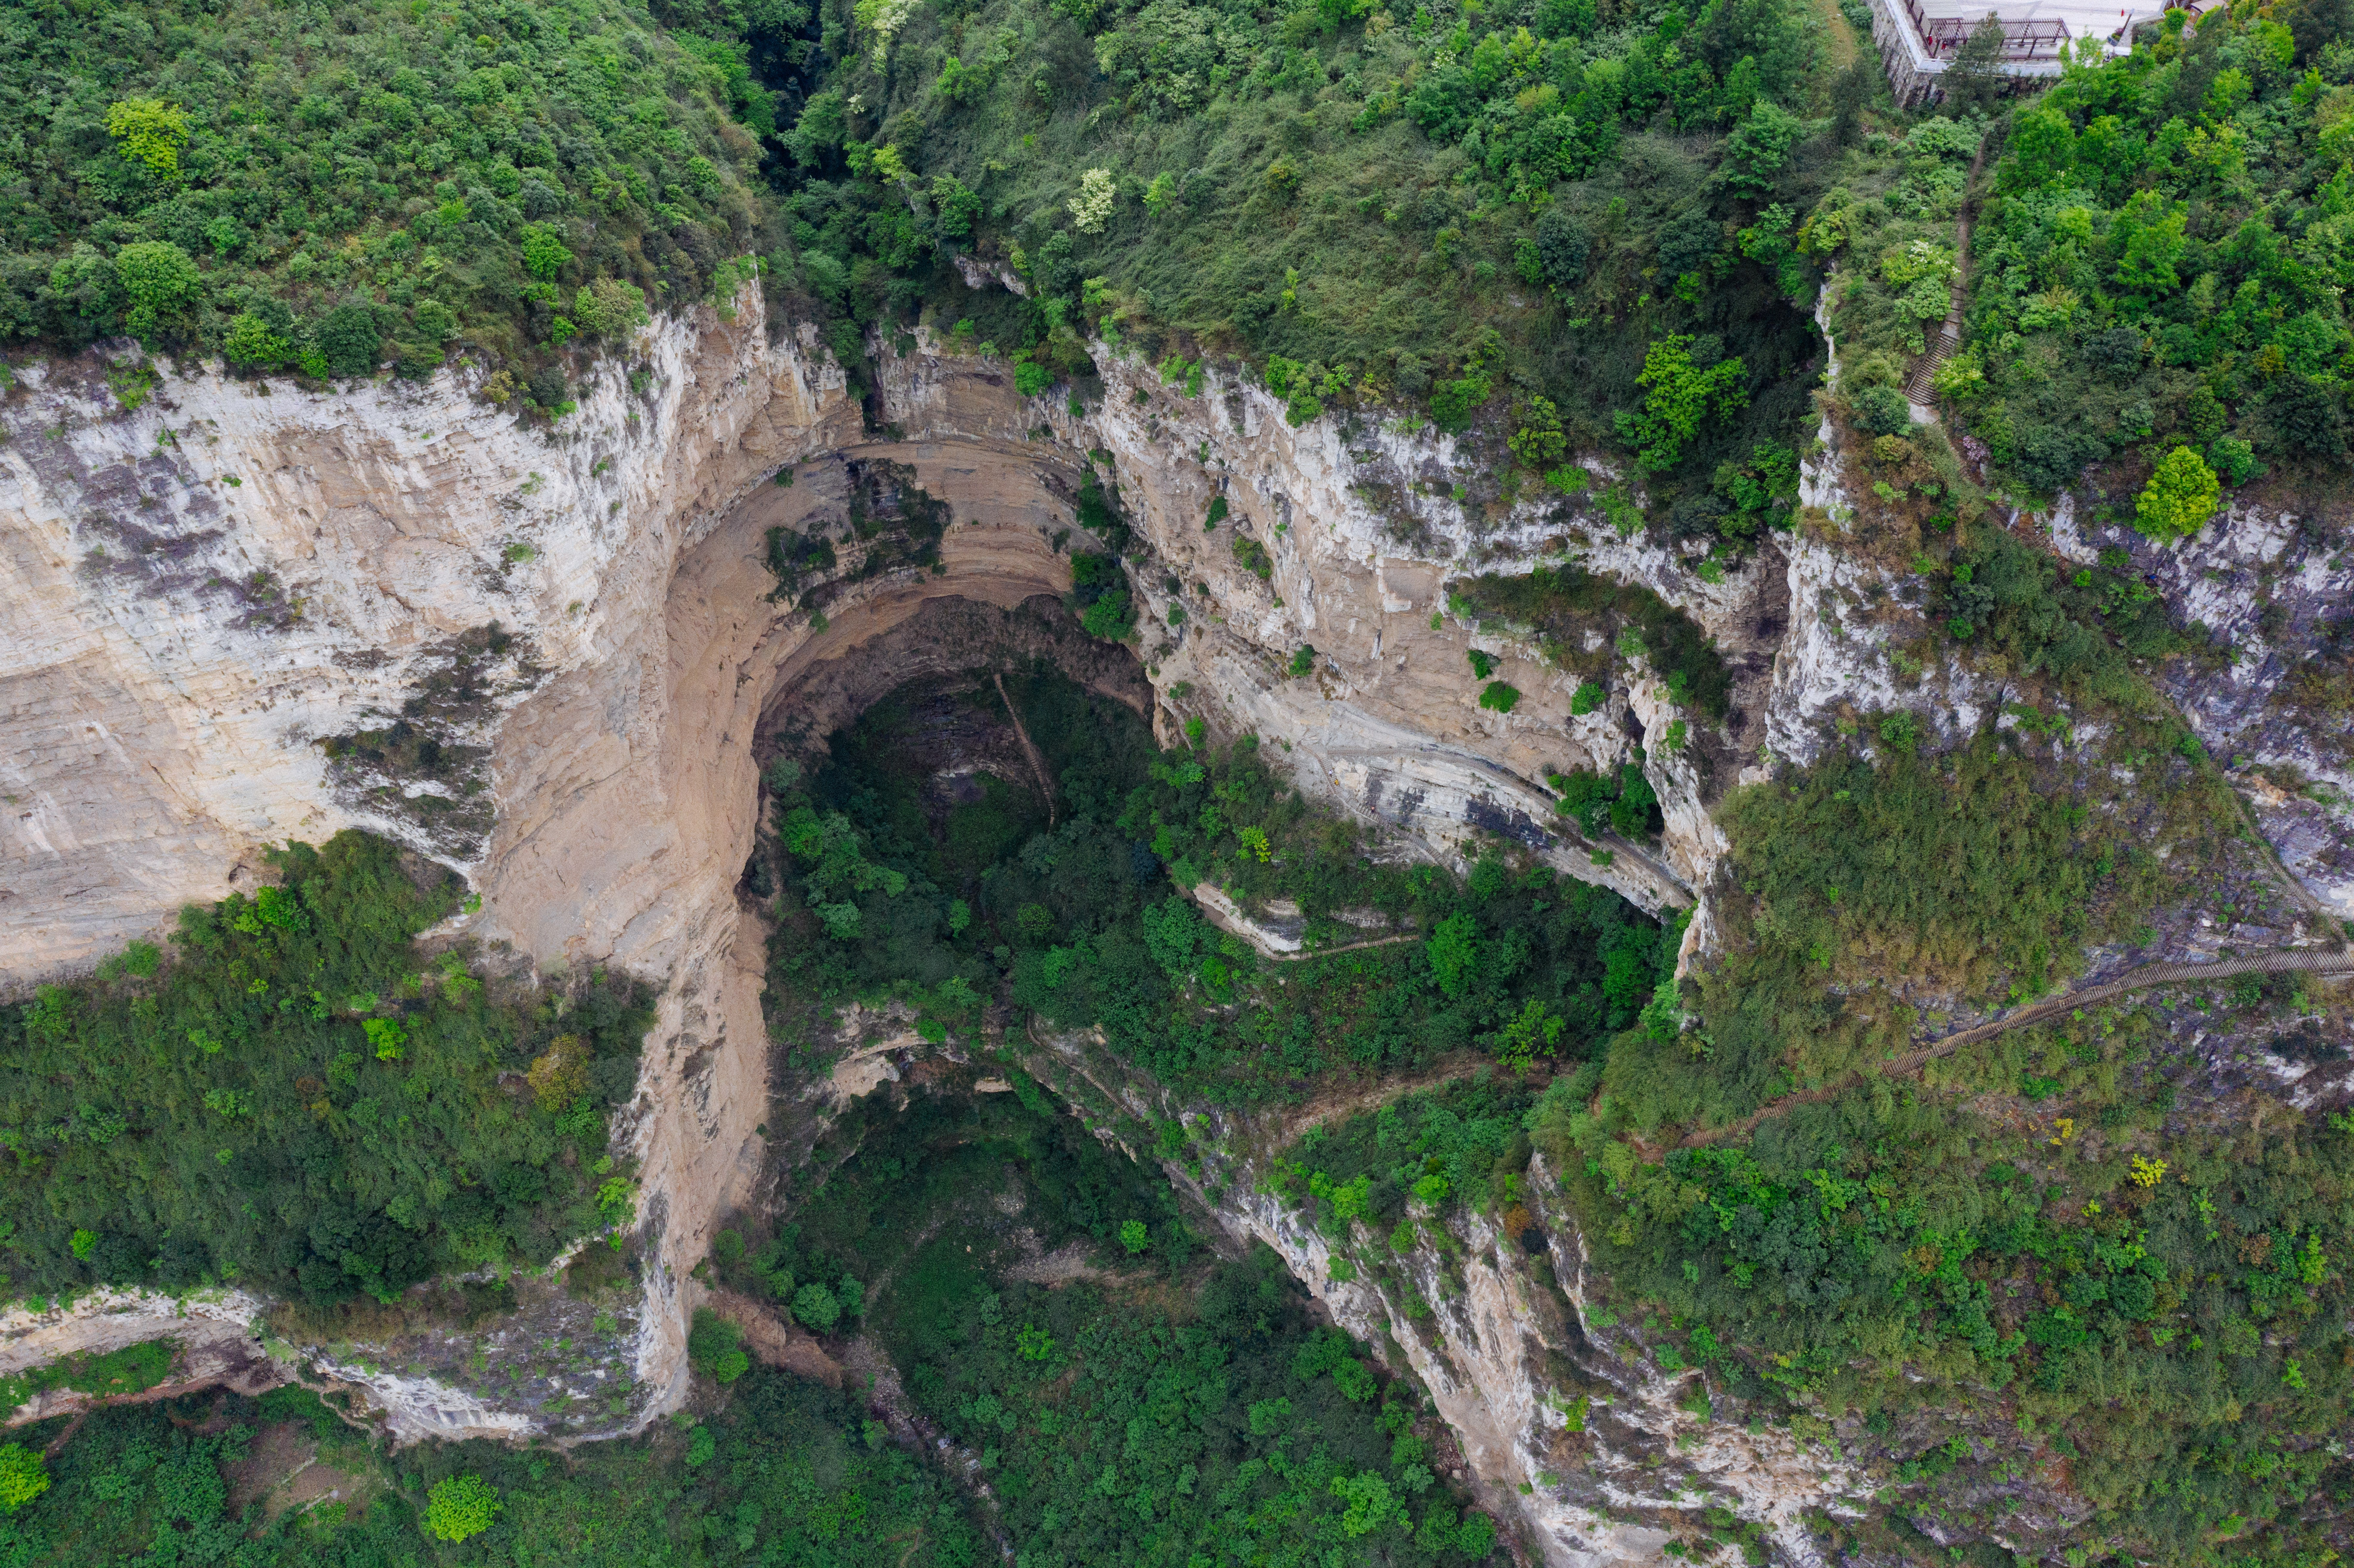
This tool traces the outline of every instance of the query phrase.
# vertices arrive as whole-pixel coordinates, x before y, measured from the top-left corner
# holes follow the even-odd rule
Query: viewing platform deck
[[[2106,53],[2124,49],[2136,24],[2157,19],[2164,7],[2146,0],[2138,5],[2103,5],[2084,0],[2005,0],[1990,5],[1962,0],[1872,0],[1874,38],[1899,106],[1914,107],[1941,96],[1940,79],[1974,28],[1991,12],[2004,27],[2005,46],[1998,73],[2024,82],[2058,77],[2065,52],[2080,38],[2097,38]]]

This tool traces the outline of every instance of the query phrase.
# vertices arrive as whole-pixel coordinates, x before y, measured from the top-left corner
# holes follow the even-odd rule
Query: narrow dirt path
[[[1412,933],[1363,940],[1330,948],[1315,948],[1286,953],[1271,949],[1247,933],[1235,933],[1244,937],[1261,956],[1277,962],[1296,962],[1370,948],[1390,946],[1425,939],[1417,934]]]
[[[1350,1118],[1417,1093],[1470,1077],[1482,1069],[1496,1069],[1494,1057],[1463,1052],[1422,1074],[1343,1088],[1338,1092],[1318,1097],[1271,1118],[1279,1128],[1275,1146],[1288,1145],[1311,1128]]]
[[[1823,25],[1827,61],[1829,72],[1843,72],[1858,55],[1861,46],[1852,27],[1834,0],[1815,0],[1814,10]]]
[[[1054,780],[1003,684],[1002,674],[992,674],[992,680],[1036,779],[1048,809],[1050,830],[1056,821]]]
[[[2250,973],[2306,972],[2354,972],[2354,952],[2313,948],[2256,955],[2202,963],[2165,962],[2142,966],[2107,982],[2039,1001],[1902,1054],[1877,1069],[1879,1077],[1908,1076],[1920,1071],[1926,1064],[2000,1034],[2087,1005],[2095,1005],[2138,990],[2181,982],[2198,983]],[[1764,1121],[1797,1105],[1827,1101],[1867,1080],[1870,1075],[1855,1074],[1829,1086],[1780,1097],[1733,1123],[1688,1134],[1678,1147],[1701,1147],[1746,1136]]]
[[[1417,934],[1409,933],[1400,935],[1355,942],[1331,948],[1306,949],[1295,954],[1273,955],[1278,961],[1296,961],[1341,954],[1359,950],[1412,942],[1424,939]]]

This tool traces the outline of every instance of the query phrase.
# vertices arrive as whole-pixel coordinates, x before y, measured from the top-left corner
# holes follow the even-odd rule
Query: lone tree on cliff
[[[1943,106],[1950,115],[1989,114],[2009,84],[1999,71],[2005,51],[2005,34],[1998,16],[1989,10],[1964,41],[1943,77],[1941,84]]]

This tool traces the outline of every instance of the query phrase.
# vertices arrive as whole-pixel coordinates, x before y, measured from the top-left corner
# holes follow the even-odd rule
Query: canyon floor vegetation
[[[974,1568],[1011,1545],[1041,1568],[1106,1563],[1321,1564],[1333,1555],[1416,1568],[1486,1561],[1498,1540],[1492,1520],[1434,1472],[1444,1431],[1411,1383],[1378,1377],[1359,1345],[1314,1321],[1306,1295],[1269,1252],[1222,1261],[1206,1254],[1166,1182],[1102,1144],[1026,1082],[1022,1091],[975,1096],[968,1080],[896,1108],[870,1102],[837,1124],[819,1162],[829,1175],[773,1233],[724,1231],[706,1267],[713,1281],[772,1306],[854,1369],[885,1358],[896,1391],[878,1399],[857,1370],[843,1391],[744,1355],[733,1327],[705,1314],[695,1325],[694,1399],[642,1438],[556,1448],[480,1443],[390,1449],[299,1386],[250,1400],[219,1392],[35,1424],[10,1435],[32,1493],[0,1515],[0,1552],[21,1568],[169,1547],[172,1561],[327,1564],[760,1562],[843,1568],[885,1552],[912,1568]],[[954,1445],[938,1464],[913,1451],[936,1436]]]
[[[1157,752],[1136,715],[1050,673],[1009,680],[1007,689],[1051,767],[1059,820],[1050,830],[1036,783],[979,773],[960,779],[962,801],[926,778],[923,736],[907,705],[878,704],[809,773],[788,762],[770,811],[780,863],[771,996],[780,1009],[857,999],[911,1006],[927,1030],[972,1038],[994,1005],[1006,1001],[1051,1027],[1103,1027],[1119,1054],[1173,1088],[1235,1106],[1299,1096],[1331,1074],[1410,1074],[1461,1052],[1527,1061],[1533,1047],[1576,1055],[1633,1022],[1672,969],[1681,925],[1653,922],[1608,890],[1491,856],[1466,877],[1377,855],[1357,825],[1308,804],[1248,736],[1225,748]],[[1207,882],[1251,908],[1273,902],[1296,907],[1310,948],[1355,948],[1278,965],[1208,920],[1186,894]],[[978,715],[999,704],[992,685],[976,677],[949,700]],[[1411,939],[1360,947],[1384,933]]]

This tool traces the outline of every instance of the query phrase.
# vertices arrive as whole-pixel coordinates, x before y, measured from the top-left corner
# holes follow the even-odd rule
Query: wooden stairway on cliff
[[[1959,322],[1956,316],[1949,316],[1925,354],[1916,360],[1905,383],[1905,390],[1909,402],[1926,408],[1934,408],[1936,400],[1934,379],[1937,372],[1959,347]]]

